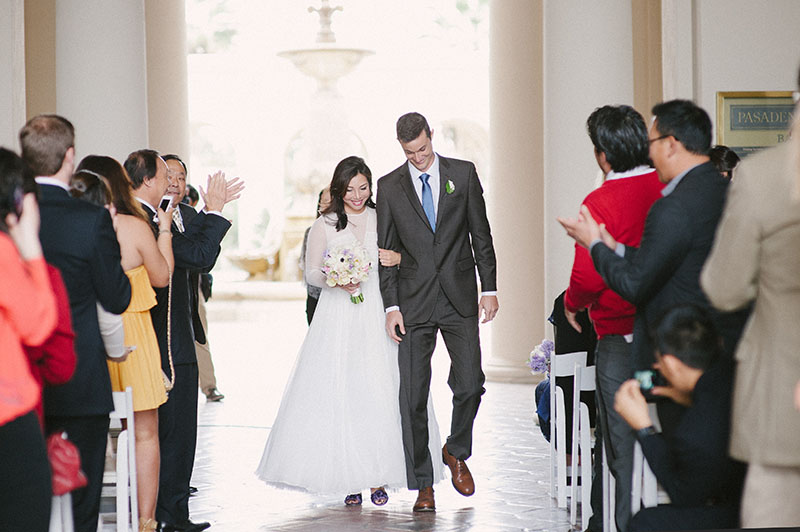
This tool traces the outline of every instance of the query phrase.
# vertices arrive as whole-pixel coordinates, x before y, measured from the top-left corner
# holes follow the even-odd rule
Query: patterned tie
[[[426,173],[422,173],[419,177],[422,182],[422,203],[423,209],[431,225],[431,229],[435,232],[435,215],[434,206],[431,188],[428,182],[430,175]]]
[[[181,213],[177,205],[176,204],[173,214],[173,220],[178,228],[179,232],[183,233],[185,231]]]

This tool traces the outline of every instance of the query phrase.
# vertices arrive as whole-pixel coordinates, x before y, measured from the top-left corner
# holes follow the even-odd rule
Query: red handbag
[[[54,495],[59,496],[87,485],[88,481],[80,466],[80,455],[75,445],[68,440],[65,432],[51,434],[46,440],[47,451],[52,473],[52,489]]]

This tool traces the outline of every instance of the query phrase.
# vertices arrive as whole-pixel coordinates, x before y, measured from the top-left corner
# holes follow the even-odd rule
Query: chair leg
[[[592,473],[593,469],[592,465],[590,428],[589,413],[588,406],[584,403],[580,403],[580,447],[581,465],[580,469],[581,487],[581,527],[584,531],[588,526],[588,522],[593,513],[591,505]]]
[[[560,508],[567,508],[566,471],[566,438],[565,415],[565,401],[563,391],[561,388],[556,387],[556,432],[555,436],[551,434],[551,438],[557,438],[557,442],[556,446],[557,450],[557,506]]]
[[[129,506],[128,501],[129,493],[128,484],[129,480],[128,473],[129,466],[128,457],[128,431],[124,430],[119,434],[117,442],[116,499],[116,508],[117,532],[127,532],[129,529]]]

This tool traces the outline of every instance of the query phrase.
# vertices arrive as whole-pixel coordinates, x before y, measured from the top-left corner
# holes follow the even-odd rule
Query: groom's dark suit
[[[412,181],[408,162],[378,180],[377,202],[379,247],[402,252],[400,267],[380,267],[381,291],[385,308],[399,306],[407,332],[399,346],[400,386],[400,405],[409,489],[417,489],[432,486],[433,468],[428,448],[427,407],[431,373],[430,362],[435,345],[437,331],[441,331],[451,357],[451,369],[448,382],[454,394],[451,432],[447,442],[448,452],[463,461],[471,455],[472,427],[484,389],[478,333],[478,290],[475,271],[476,263],[483,291],[496,291],[496,260],[481,187],[474,165],[470,162],[437,156],[440,178],[436,230],[432,230]]]
[[[98,516],[109,418],[113,405],[106,355],[98,324],[96,302],[100,302],[106,310],[119,314],[127,309],[131,294],[130,283],[120,264],[120,251],[108,210],[85,201],[72,198],[66,190],[54,185],[41,185],[39,202],[41,217],[40,237],[45,259],[60,270],[69,295],[77,358],[76,370],[71,380],[64,385],[45,388],[45,413],[48,432],[65,430],[80,451],[82,466],[89,480],[88,486],[73,492],[74,519],[77,531],[96,530]]]
[[[192,322],[192,292],[189,282],[189,270],[210,268],[216,260],[221,242],[231,225],[225,218],[212,214],[198,213],[188,206],[179,204],[183,219],[184,231],[180,232],[174,221],[172,226],[175,267],[172,279],[171,320],[171,344],[176,383],[169,394],[168,401],[159,407],[159,436],[161,448],[160,483],[156,518],[172,525],[189,520],[188,502],[190,481],[194,462],[197,430],[197,398],[198,376]],[[169,356],[167,346],[167,326],[168,288],[156,289],[157,305],[151,309],[151,316],[159,343],[164,371],[170,376]],[[149,206],[142,204],[152,219],[154,214]]]

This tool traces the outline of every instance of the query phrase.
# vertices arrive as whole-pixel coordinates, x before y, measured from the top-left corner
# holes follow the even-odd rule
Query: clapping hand
[[[221,170],[208,176],[207,185],[205,191],[201,185],[199,189],[200,194],[205,204],[207,211],[221,212],[224,205],[239,198],[244,188],[244,182],[237,177],[230,180],[226,180],[225,175]]]
[[[601,227],[594,219],[586,206],[582,205],[577,219],[557,217],[557,221],[566,229],[568,235],[574,239],[578,244],[588,249],[591,243],[596,240],[603,238]],[[606,235],[610,236],[606,231]]]

